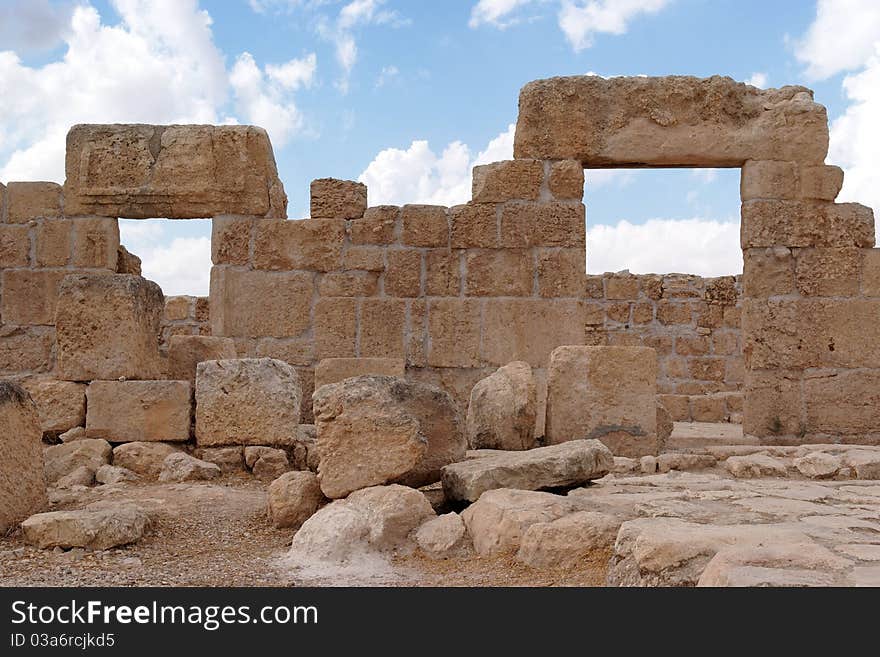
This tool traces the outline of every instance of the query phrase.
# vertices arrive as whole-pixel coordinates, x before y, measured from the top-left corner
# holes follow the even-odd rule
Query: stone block
[[[502,367],[476,384],[471,391],[467,409],[466,428],[469,449],[525,450],[534,447],[537,406],[536,393],[537,387],[531,368],[527,363],[515,361]]]
[[[345,297],[326,297],[318,300],[315,306],[314,333],[315,353],[318,358],[339,357],[355,357],[357,349],[357,299]]]
[[[863,258],[861,280],[861,291],[865,296],[872,297],[880,297],[880,249],[867,249],[863,251]]]
[[[418,297],[421,291],[422,253],[419,249],[387,249],[386,254],[386,267],[383,279],[384,291],[386,295],[398,297]]]
[[[253,262],[255,269],[278,270],[283,271],[294,270],[329,271],[340,269],[342,262],[342,251],[346,233],[346,222],[341,219],[303,219],[305,220],[259,221],[255,224]]]
[[[5,268],[28,267],[30,263],[30,254],[31,248],[28,225],[0,225],[0,269]],[[39,248],[40,240],[38,231],[37,244],[37,256],[39,266],[55,266],[42,264],[39,258],[40,252]],[[63,265],[67,264],[66,258],[63,262],[54,264]],[[69,248],[65,258],[69,255]]]
[[[193,297],[184,295],[165,297],[164,310],[163,315],[166,322],[184,321],[190,318],[191,313]]]
[[[350,223],[351,241],[352,245],[387,245],[395,243],[396,225],[400,212],[400,208],[396,206],[378,206],[367,208],[362,217]]]
[[[61,196],[62,189],[58,184],[50,182],[9,182],[6,189],[7,201],[7,222],[12,223],[26,223],[35,219],[62,217]]]
[[[315,349],[314,340],[309,337],[301,338],[263,338],[257,341],[255,353],[258,358],[272,358],[286,362],[292,365],[309,365],[315,360]]]
[[[585,208],[582,203],[564,202],[512,202],[505,205],[501,212],[500,237],[501,246],[507,248],[522,248],[534,246],[570,247],[585,248]]]
[[[298,374],[292,366],[277,360],[265,358],[209,361],[198,364],[195,391],[195,432],[197,444],[202,448],[227,445],[258,445],[291,446],[295,443],[301,415],[301,389]]]
[[[749,249],[743,251],[744,261],[743,292],[745,296],[756,298],[764,298],[772,296],[791,294],[794,290],[794,267],[795,263],[791,250],[786,247],[778,246],[761,249]]]
[[[605,298],[611,300],[635,300],[639,299],[640,283],[639,277],[626,273],[611,274],[605,278]]]
[[[741,245],[743,249],[778,246],[799,247],[874,247],[874,220],[872,208],[855,203],[835,203],[806,200],[801,201],[753,200],[742,203]]]
[[[218,336],[237,337],[295,337],[309,329],[313,292],[313,275],[307,272],[279,272],[245,271],[223,266],[213,266],[211,273],[211,291],[210,296],[211,318],[211,333]]]
[[[5,323],[16,325],[51,325],[55,323],[55,316],[61,282],[70,271],[63,270],[4,270],[1,275],[3,295],[0,299],[0,312]]]
[[[822,164],[828,150],[828,129],[826,109],[813,101],[811,90],[797,86],[760,90],[724,77],[699,78],[682,76],[652,77],[628,77],[572,76],[533,81],[522,87],[513,155],[517,158],[574,159],[586,167],[607,166],[644,166],[723,167],[740,166],[750,160],[775,160]]]
[[[777,161],[748,161],[743,164],[741,171],[740,191],[741,199],[745,201],[756,199],[796,199],[798,195],[798,167],[795,162]]]
[[[363,271],[336,271],[326,273],[321,276],[318,286],[318,295],[333,297],[365,297],[377,295],[379,284],[379,276],[377,272]]]
[[[842,188],[844,173],[841,167],[825,165],[816,165],[812,166],[805,166],[800,169],[798,194],[802,198],[832,201],[836,198]]]
[[[165,300],[158,285],[139,276],[116,274],[78,274],[65,277],[61,284],[55,323],[57,335],[57,365],[60,378],[77,381],[125,377],[131,379],[157,379],[161,368],[158,349],[159,330]]]
[[[213,218],[211,243],[212,251],[212,263],[216,265],[247,265],[250,261],[250,248],[255,221],[253,217],[222,215]]]
[[[350,378],[367,375],[377,375],[404,378],[405,374],[405,365],[403,359],[397,358],[362,357],[358,358],[330,358],[320,360],[315,370],[315,390],[324,385],[331,384]]]
[[[461,270],[460,255],[461,251],[438,248],[425,251],[425,295],[430,296],[458,296],[461,288]]]
[[[559,249],[541,249],[538,254],[538,284],[540,295],[546,298],[573,297],[579,297],[583,295],[586,283],[585,270],[585,255],[583,250],[575,248],[563,248]]]
[[[384,270],[385,266],[385,251],[383,248],[370,246],[350,246],[343,252],[343,268],[346,270],[362,270],[372,272],[380,272]],[[353,221],[352,227],[358,223]],[[354,233],[353,227],[351,232]]]
[[[102,268],[116,272],[118,252],[120,241],[118,222],[116,218],[95,217],[79,217],[72,220],[73,232],[73,245],[72,258],[74,266],[82,268]]]
[[[446,207],[431,205],[403,205],[401,212],[401,244],[418,247],[449,247],[449,224]]]
[[[531,251],[523,249],[494,250],[476,250],[468,251],[465,257],[466,278],[465,283],[465,295],[470,296],[496,297],[501,296],[530,296],[533,290],[534,276],[534,263]]]
[[[565,346],[555,349],[551,355],[548,376],[547,411],[545,437],[549,443],[554,444],[582,438],[597,439],[606,444],[615,455],[631,457],[657,453],[656,398],[657,362],[655,350],[644,347],[596,347]]]
[[[658,321],[664,325],[690,325],[693,323],[692,310],[692,306],[690,302],[680,302],[663,299],[656,304],[656,316]]]
[[[169,341],[167,368],[168,378],[175,381],[188,381],[194,385],[198,363],[210,360],[224,360],[236,358],[236,351],[234,341],[230,338],[211,336],[172,336]]]
[[[837,296],[850,297],[859,295],[859,278],[862,262],[862,250],[855,248],[817,248],[798,250],[796,254],[795,276],[797,289],[802,296]]]
[[[192,389],[189,381],[93,381],[87,388],[86,430],[88,438],[101,438],[115,443],[126,442],[184,442],[189,439],[192,414]]]
[[[316,218],[358,219],[363,216],[367,206],[367,186],[359,182],[327,178],[312,180],[310,187],[310,217]]]
[[[75,125],[67,134],[66,179],[64,190],[65,210],[68,216],[83,215],[138,218],[164,217],[171,218],[205,218],[226,214],[286,217],[286,197],[278,177],[271,145],[266,130],[252,126],[230,125],[221,126],[189,125],[154,126],[113,124],[109,125]]]
[[[767,438],[775,436],[796,435],[803,430],[804,424],[801,412],[803,402],[801,381],[803,376],[800,372],[779,370],[753,370],[746,373],[743,402],[743,434]]]
[[[480,302],[474,299],[436,298],[429,301],[428,310],[428,341],[427,364],[436,367],[474,367],[480,365]]]
[[[716,423],[724,421],[726,416],[726,402],[725,397],[717,395],[703,395],[691,397],[691,419],[695,422],[712,422]]]
[[[691,398],[687,395],[662,394],[658,396],[658,400],[668,412],[672,421],[690,421],[691,419],[689,402]]]
[[[22,327],[6,325],[0,327],[0,372],[19,374],[26,371],[43,372],[49,371],[52,367],[53,359],[53,349],[55,342],[55,330],[51,327]]]
[[[61,433],[75,427],[83,426],[86,413],[86,385],[78,383],[51,379],[36,378],[25,382],[24,386],[27,390],[36,404],[40,420],[40,424],[42,432]]]
[[[880,425],[880,370],[832,371],[809,373],[804,378],[803,388],[804,404],[806,415],[806,431],[839,435],[855,434],[859,435],[875,433]]]
[[[543,182],[544,176],[544,163],[538,160],[518,159],[502,161],[473,167],[472,180],[472,200],[476,203],[499,203],[515,199],[538,200]]]
[[[573,160],[562,160],[551,164],[548,186],[554,198],[558,200],[582,200],[584,189],[584,169],[580,162]]]
[[[358,355],[366,357],[403,358],[405,354],[406,302],[399,299],[364,299],[361,304],[359,340],[359,346]]]
[[[494,248],[499,247],[498,222],[495,204],[472,203],[453,207],[449,209],[450,223],[450,247],[455,248]]]

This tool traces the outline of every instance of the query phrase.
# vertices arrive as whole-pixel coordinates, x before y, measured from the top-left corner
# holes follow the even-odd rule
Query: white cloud
[[[759,88],[766,88],[768,77],[766,73],[760,72],[755,72],[751,77],[745,80],[746,84]]]
[[[585,171],[585,187],[587,194],[602,187],[611,186],[622,188],[630,184],[634,178],[634,174],[632,170],[622,169],[589,169]]]
[[[469,147],[460,141],[451,142],[439,155],[433,151],[426,140],[413,141],[408,149],[389,148],[381,151],[357,179],[367,185],[371,205],[389,204],[422,203],[446,205],[454,205],[467,202],[471,197],[471,174],[474,166],[512,158],[515,124],[510,124],[506,130],[491,140],[483,150],[472,157]]]
[[[484,24],[490,24],[503,30],[517,20],[508,18],[515,10],[528,4],[531,4],[533,0],[479,0],[476,5],[472,8],[469,25],[472,29]]]
[[[211,260],[211,245],[209,236],[170,237],[168,220],[157,219],[153,220],[120,220],[120,239],[129,251],[142,259],[142,276],[158,283],[166,296],[185,294],[201,296],[206,296],[209,291]],[[206,226],[204,230],[210,235],[210,221],[199,221]]]
[[[0,9],[0,43],[6,48],[26,51],[47,49],[57,46],[62,42],[63,34],[67,28],[74,8],[73,2],[69,0],[52,4],[47,0],[5,0]]]
[[[818,0],[816,18],[805,35],[797,44],[796,57],[807,65],[806,73],[809,78],[815,80],[825,79],[839,72],[863,68],[866,60],[874,55],[880,29],[880,4],[875,0]]]
[[[626,269],[638,274],[677,272],[709,276],[732,275],[742,273],[742,258],[739,239],[739,223],[735,221],[720,221],[698,218],[680,220],[672,219],[652,219],[642,224],[634,224],[624,220],[615,225],[600,225],[587,229],[587,270],[591,273],[601,273]]]
[[[375,86],[376,88],[380,88],[390,83],[399,76],[399,69],[393,65],[383,67],[376,81]]]
[[[302,86],[308,87],[312,85],[317,66],[317,59],[314,52],[301,59],[293,59],[281,65],[268,64],[265,68],[266,74],[270,79],[283,88],[295,91]]]

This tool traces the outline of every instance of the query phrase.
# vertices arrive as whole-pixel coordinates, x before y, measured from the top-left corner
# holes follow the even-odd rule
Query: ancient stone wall
[[[209,308],[209,299],[205,297],[199,297],[187,295],[165,297],[164,311],[161,324],[162,328],[161,333],[160,349],[164,352],[168,349],[169,343],[172,336],[211,335]]]

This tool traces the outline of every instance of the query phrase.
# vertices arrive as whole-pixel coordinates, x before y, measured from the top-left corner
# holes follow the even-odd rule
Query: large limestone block
[[[78,468],[83,466],[94,472],[100,467],[109,463],[112,452],[112,448],[106,440],[100,439],[81,439],[76,441],[54,445],[45,449],[43,457],[45,464],[45,472],[46,480],[50,483],[54,483]]]
[[[30,515],[40,511],[48,505],[44,475],[42,436],[37,408],[27,392],[16,384],[0,380],[0,502],[0,536]]]
[[[87,435],[92,438],[102,438],[115,442],[136,442],[161,441],[166,442],[187,441],[190,435],[192,400],[191,384],[187,381],[94,381],[88,386],[86,427]]]
[[[454,512],[431,518],[425,522],[416,530],[414,537],[419,548],[429,557],[435,559],[442,559],[461,556],[466,553],[470,546],[470,541],[465,524],[460,515]]]
[[[100,379],[157,379],[161,368],[158,347],[159,330],[164,306],[164,297],[158,285],[139,276],[120,274],[79,274],[65,277],[60,286],[56,317],[57,347],[57,367],[60,378],[77,381]]]
[[[129,442],[117,446],[113,449],[112,456],[113,465],[126,468],[148,479],[156,480],[162,469],[166,457],[170,454],[181,451],[177,446],[159,442]]]
[[[170,218],[202,218],[228,214],[283,217],[286,213],[286,199],[277,171],[270,141],[265,130],[252,126],[164,125],[74,125],[67,134],[66,180],[64,188],[65,212],[69,215],[90,215],[137,218],[165,217]]]
[[[327,178],[313,180],[310,185],[310,217],[318,218],[357,219],[363,217],[367,207],[367,187],[362,183],[351,181]]]
[[[581,485],[604,476],[613,468],[613,456],[607,447],[597,440],[574,440],[560,444],[523,451],[494,452],[487,456],[451,464],[444,468],[442,480],[444,492],[448,499],[474,502],[487,490],[505,488],[523,490],[536,490]]]
[[[299,377],[293,367],[279,360],[263,358],[219,360],[202,362],[197,366],[195,428],[196,440],[200,447],[228,445],[293,445],[297,437],[297,426],[300,421],[301,391]]]
[[[34,379],[24,384],[37,406],[40,419],[41,428],[43,432],[64,432],[72,428],[82,426],[85,420],[85,396],[86,386],[79,383],[49,379]]]
[[[621,518],[600,512],[582,511],[567,515],[553,521],[533,524],[525,531],[516,559],[534,568],[571,567],[589,558],[594,551],[605,550],[613,546],[617,532],[622,522]]]
[[[365,358],[327,358],[320,360],[315,370],[315,390],[326,384],[336,383],[348,378],[367,375],[380,375],[401,378],[405,377],[405,361],[400,358]]]
[[[655,349],[643,347],[594,347],[565,346],[555,349],[551,355],[549,367],[545,437],[550,444],[583,438],[598,439],[605,443],[615,455],[631,457],[656,454],[658,450],[656,397],[657,363]]]
[[[828,128],[825,107],[813,102],[812,90],[797,86],[760,90],[724,77],[699,78],[680,76],[658,77],[624,77],[574,76],[532,81],[521,90],[514,148],[514,158],[577,159],[586,167],[611,166],[740,166],[748,160],[774,160],[821,164],[828,150]]]
[[[393,482],[419,486],[439,480],[442,467],[464,458],[466,444],[457,407],[449,394],[436,387],[385,376],[361,376],[319,388],[312,397],[320,456],[319,473],[324,494],[332,498],[342,497],[359,488]]]
[[[521,361],[516,361],[501,368],[475,385],[471,392],[467,415],[466,426],[469,449],[493,449],[520,450],[532,448],[534,441],[535,418],[537,409],[535,380],[530,365]]]
[[[809,200],[793,201],[771,200],[754,200],[742,203],[741,247],[745,249],[780,246],[795,247],[874,247],[875,239],[873,209],[857,203],[835,203]]]
[[[168,378],[177,381],[188,381],[194,385],[197,365],[201,362],[213,360],[235,359],[237,355],[234,341],[230,338],[211,336],[184,336],[172,336],[169,341],[168,358]]]
[[[317,476],[311,472],[288,472],[275,479],[268,487],[268,514],[274,526],[281,528],[290,527],[297,528],[317,511],[320,506],[326,501],[321,491]]]
[[[143,510],[132,505],[121,505],[112,507],[43,513],[32,516],[22,523],[22,527],[26,541],[41,548],[70,548],[77,547],[95,550],[103,550],[136,542],[149,526],[149,517]]]

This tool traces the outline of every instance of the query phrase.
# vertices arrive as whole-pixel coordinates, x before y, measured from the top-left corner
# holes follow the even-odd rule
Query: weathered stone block
[[[573,160],[562,160],[551,164],[548,186],[551,193],[557,200],[582,200],[584,190],[584,169],[580,162]]]
[[[744,261],[743,292],[745,296],[757,298],[764,298],[772,296],[791,294],[794,290],[794,260],[791,250],[786,247],[779,246],[762,249],[748,249],[743,252]]]
[[[844,172],[840,167],[823,165],[801,167],[799,174],[799,197],[804,198],[832,201],[836,198],[842,187],[844,176]]]
[[[216,265],[247,265],[250,261],[250,246],[255,220],[251,217],[221,215],[213,218],[211,242],[212,252],[212,263]]]
[[[196,371],[198,363],[210,360],[224,360],[236,358],[236,351],[234,341],[230,338],[211,336],[171,336],[169,343],[167,369],[169,379],[176,381],[189,381],[191,385],[195,383]]]
[[[821,371],[804,376],[803,392],[807,431],[840,435],[875,433],[880,425],[880,370],[862,370],[850,371],[840,370],[838,371]]]
[[[452,248],[494,248],[499,246],[498,223],[495,204],[472,203],[450,207],[450,244]]]
[[[445,298],[430,299],[428,310],[428,364],[437,367],[476,367],[480,361],[480,301],[471,299]]]
[[[310,214],[312,218],[358,219],[363,216],[367,206],[367,186],[358,182],[327,178],[312,180],[310,187]]]
[[[54,218],[62,216],[61,199],[61,188],[58,184],[50,182],[11,182],[6,186],[8,223],[26,223],[32,220],[42,218]]]
[[[703,79],[683,76],[655,77],[625,77],[573,76],[534,81],[522,87],[513,155],[517,158],[574,159],[586,166],[740,166],[748,160],[780,160],[821,164],[828,151],[828,128],[825,108],[813,102],[811,90],[795,86],[762,90],[718,76]]]
[[[49,379],[38,378],[27,381],[25,385],[37,407],[42,431],[59,433],[84,424],[86,404],[86,386],[79,383]]]
[[[356,245],[388,245],[395,242],[396,223],[400,213],[400,208],[396,206],[378,206],[367,208],[362,217],[351,222],[350,228],[351,234],[351,244]]]
[[[73,232],[73,266],[84,268],[103,268],[116,272],[117,258],[120,240],[117,218],[94,217],[80,217],[72,220]]]
[[[55,322],[57,335],[57,366],[60,377],[68,380],[83,381],[124,377],[132,379],[157,379],[161,369],[158,348],[159,329],[164,305],[164,298],[158,285],[141,277],[117,274],[79,274],[65,277],[61,284]]]
[[[639,299],[640,283],[639,277],[626,273],[620,273],[605,277],[605,298],[612,300],[635,300]]]
[[[159,442],[127,442],[113,448],[112,457],[113,464],[127,469],[151,480],[158,479],[165,460],[169,454],[181,451],[180,446]]]
[[[397,358],[362,357],[358,358],[334,358],[322,359],[318,364],[315,370],[315,390],[324,385],[336,383],[342,380],[359,376],[372,375],[387,376],[401,378],[405,377],[405,365],[403,359]]]
[[[401,243],[406,245],[420,247],[449,247],[449,222],[447,216],[447,208],[442,206],[426,205],[404,205],[401,211],[401,221],[402,225],[401,238]]]
[[[661,324],[668,325],[673,325],[677,324],[684,325],[690,325],[693,323],[692,310],[692,306],[690,302],[682,302],[670,301],[663,299],[656,304],[656,315],[657,319]]]
[[[585,248],[585,208],[582,203],[562,202],[511,202],[504,206],[501,213],[500,236],[501,246],[507,248],[521,248],[535,246],[578,247]]]
[[[555,349],[551,355],[548,374],[547,411],[545,439],[552,444],[583,438],[593,438],[603,441],[616,455],[633,457],[657,453],[656,400],[657,365],[655,350],[644,347],[588,347],[565,346]]]
[[[863,258],[861,280],[861,291],[865,296],[874,297],[880,296],[880,249],[867,249],[863,251]]]
[[[422,255],[421,251],[417,249],[389,249],[386,253],[386,267],[384,277],[384,290],[386,295],[398,297],[416,297],[420,295],[421,287]]]
[[[808,200],[800,201],[754,200],[742,203],[741,245],[743,249],[774,246],[803,247],[874,247],[874,220],[872,208],[855,203],[835,203]]]
[[[16,373],[31,371],[45,372],[52,368],[53,348],[55,341],[55,332],[53,327],[34,327],[0,326],[0,372]]]
[[[318,300],[315,306],[314,333],[315,353],[318,358],[339,357],[356,357],[357,323],[357,299],[345,297],[326,297]]]
[[[465,283],[465,294],[469,296],[483,296],[487,297],[506,296],[530,296],[533,290],[534,272],[532,252],[524,249],[496,250],[469,250],[465,257],[466,278]]]
[[[538,254],[538,284],[541,296],[547,298],[572,297],[581,297],[586,286],[585,265],[585,255],[583,250],[575,248],[563,249],[541,249]]]
[[[330,271],[341,268],[342,252],[346,231],[345,221],[341,219],[305,219],[306,220],[259,221],[255,223],[255,230],[253,263],[255,268],[260,269],[288,271],[295,269],[321,271]]]
[[[310,365],[315,359],[314,340],[309,337],[303,338],[289,338],[285,339],[263,338],[257,341],[255,355],[260,358],[272,358],[286,362],[292,365]],[[238,352],[239,356],[249,355]]]
[[[120,245],[117,250],[116,273],[127,274],[142,276],[142,263],[139,257],[129,252],[124,246]]]
[[[51,325],[55,323],[55,315],[61,281],[71,272],[63,270],[4,270],[1,278],[3,294],[0,303],[0,312],[5,323],[17,325]]]
[[[379,247],[365,246],[350,246],[343,254],[343,268],[346,270],[362,270],[372,272],[380,272],[384,270],[385,266],[385,250]]]
[[[403,358],[405,353],[404,339],[406,322],[406,303],[399,299],[363,299],[361,306],[361,313],[359,339],[359,355],[367,357],[380,357]]]
[[[243,271],[224,266],[213,266],[211,273],[211,291],[210,296],[211,318],[211,333],[218,336],[239,337],[294,337],[309,329],[313,290],[313,275],[307,272],[279,272]]]
[[[320,296],[341,297],[366,297],[375,295],[378,291],[379,277],[378,273],[366,271],[334,271],[322,275],[318,285],[318,292]]]
[[[27,392],[12,382],[0,381],[0,498],[3,502],[0,506],[0,534],[4,534],[26,518],[41,511],[48,505],[43,466],[42,434],[37,409]]]
[[[293,445],[296,440],[298,425],[300,421],[301,391],[299,377],[292,366],[277,360],[265,358],[209,361],[198,364],[195,394],[196,405],[195,418],[195,432],[197,444],[201,447],[229,445]]]
[[[471,391],[467,412],[466,427],[469,449],[524,450],[534,446],[537,407],[536,392],[536,383],[530,366],[526,362],[516,361],[506,365],[476,384]]]
[[[795,273],[798,291],[804,296],[857,296],[859,292],[859,276],[862,258],[862,250],[855,248],[817,248],[797,250]]]
[[[425,252],[425,295],[430,296],[458,296],[461,288],[461,274],[460,251],[447,249],[430,249]]]
[[[68,216],[81,215],[140,218],[162,217],[173,218],[201,218],[227,214],[286,217],[286,197],[278,177],[271,145],[266,130],[251,126],[233,126],[179,125],[163,126],[114,124],[110,125],[75,125],[67,135],[66,179],[64,191],[65,210]]]
[[[164,312],[163,311],[164,320],[168,322],[183,321],[188,319],[191,313],[193,297],[184,295],[165,297]]]
[[[796,163],[781,161],[748,161],[743,164],[741,172],[740,191],[742,201],[757,199],[794,199],[798,197],[798,167]]]
[[[804,425],[801,413],[802,405],[801,372],[778,370],[753,370],[746,373],[743,404],[743,434],[761,437],[796,435],[803,431]]]
[[[88,438],[101,438],[114,442],[183,442],[189,440],[190,434],[192,399],[192,390],[189,381],[94,381],[88,386],[86,428]]]
[[[544,163],[538,160],[518,159],[497,162],[473,167],[472,180],[472,200],[476,203],[497,203],[515,199],[536,200],[540,197],[540,192],[544,177]]]
[[[30,240],[28,227],[24,225],[0,225],[0,268],[28,267],[30,263]],[[39,247],[40,241],[38,232],[37,245],[38,262],[40,253]],[[57,264],[66,265],[66,261]],[[40,263],[40,266],[52,266],[48,265]]]

